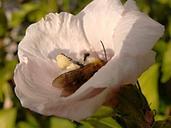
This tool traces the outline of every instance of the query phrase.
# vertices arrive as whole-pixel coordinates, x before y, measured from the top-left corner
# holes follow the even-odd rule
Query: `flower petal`
[[[83,23],[85,34],[89,43],[91,43],[92,49],[95,49],[95,51],[103,51],[103,49],[100,43],[101,40],[104,44],[106,50],[109,51],[109,50],[114,51],[112,50],[113,46],[113,41],[112,37],[114,30],[117,25],[117,24],[121,17],[121,15],[123,11],[123,6],[120,0],[95,0],[87,6],[87,7],[78,15],[83,17]]]
[[[54,87],[52,87],[52,82],[57,73],[56,66],[54,64],[36,57],[30,55],[29,57],[25,57],[25,61],[26,59],[28,60],[24,62],[20,62],[20,64],[18,64],[15,70],[14,80],[17,86],[15,87],[27,92],[27,90],[29,91],[30,89],[36,91],[36,94],[43,96],[43,95],[47,97],[47,98],[51,98],[51,95],[54,95],[59,96],[60,94],[59,95],[60,90],[54,90]],[[48,94],[49,92],[48,91],[52,92],[49,94]],[[32,92],[31,90],[30,92]],[[23,81],[25,82],[22,82]]]
[[[114,50],[116,54],[117,55],[124,54],[128,54],[134,56],[136,56],[148,53],[152,48],[158,39],[162,36],[164,31],[164,27],[160,24],[150,18],[144,14],[136,11],[130,11],[132,12],[124,13],[113,35],[114,43]]]
[[[124,5],[124,12],[135,11],[139,11],[139,10],[136,4],[135,0],[127,0],[125,4]]]
[[[49,107],[45,106],[44,112],[48,112],[53,114],[54,115],[67,118],[74,120],[79,121],[88,117],[92,115],[97,109],[98,108],[104,103],[107,97],[110,90],[108,88],[101,93],[93,97],[87,99],[81,100],[76,100],[78,101],[72,100],[62,100],[62,99],[58,101],[54,102],[55,103],[50,105],[52,106],[48,108]]]
[[[79,58],[82,51],[90,51],[90,47],[85,37],[83,28],[82,27],[82,23],[77,16],[74,16],[68,13],[64,13],[56,14],[58,13],[52,14],[48,14],[45,18],[40,21],[36,23],[31,25],[27,30],[24,39],[20,42],[19,47],[20,52],[25,51],[31,54],[32,55],[40,57],[46,59],[50,59],[55,58],[57,54],[64,53],[74,59]]]

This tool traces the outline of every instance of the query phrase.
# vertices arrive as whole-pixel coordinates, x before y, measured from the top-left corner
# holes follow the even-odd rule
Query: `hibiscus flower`
[[[44,115],[53,115],[78,121],[90,116],[103,104],[111,97],[112,92],[122,85],[135,83],[137,79],[154,61],[155,53],[151,50],[158,39],[163,35],[164,27],[160,24],[138,10],[136,3],[132,0],[128,0],[124,5],[118,0],[94,0],[79,13],[76,16],[65,12],[57,13],[51,13],[41,20],[40,21],[29,26],[23,39],[18,46],[18,54],[20,62],[16,67],[14,76],[14,80],[16,84],[15,91],[23,106]],[[64,78],[63,84],[59,87],[59,81],[55,82],[55,79],[64,74],[71,72],[69,78],[73,78],[72,74],[76,70],[80,70],[89,64],[93,64],[99,60],[103,63],[91,74],[91,76],[74,89],[66,84],[68,80]],[[82,61],[85,55],[90,62],[85,63]],[[70,87],[69,92],[64,86]],[[90,73],[88,70],[86,74]]]

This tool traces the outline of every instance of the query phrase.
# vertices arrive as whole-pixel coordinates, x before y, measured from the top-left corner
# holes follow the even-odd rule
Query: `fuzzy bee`
[[[85,64],[85,65],[79,62],[74,60],[67,56],[63,54],[58,55],[56,59],[57,61],[58,66],[62,69],[64,69],[69,70],[69,71],[60,75],[53,81],[52,85],[55,87],[62,89],[62,94],[60,95],[65,97],[70,95],[73,93],[92,77],[99,69],[107,63],[107,58],[105,49],[103,44],[101,41],[104,51],[106,60],[103,60],[99,58],[89,58],[90,54],[89,53],[85,53],[84,56],[84,62],[88,59],[91,61],[87,64]]]

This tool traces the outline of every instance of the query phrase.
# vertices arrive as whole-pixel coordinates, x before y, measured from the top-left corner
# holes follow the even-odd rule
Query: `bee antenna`
[[[102,41],[100,40],[101,45],[102,45],[105,57],[106,63],[107,61],[107,55],[105,47]]]

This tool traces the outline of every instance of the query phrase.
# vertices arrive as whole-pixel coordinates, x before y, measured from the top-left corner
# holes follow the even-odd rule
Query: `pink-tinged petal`
[[[45,112],[50,112],[54,115],[67,118],[74,120],[79,121],[88,117],[92,115],[97,109],[98,108],[105,102],[107,97],[110,90],[111,89],[106,89],[101,93],[93,97],[87,99],[77,100],[59,100],[58,102],[54,102],[54,104],[49,107],[45,107]]]
[[[73,98],[78,99],[79,94],[79,98],[83,97],[87,95],[89,89],[88,88],[92,86],[95,88],[102,88],[112,86],[116,87],[121,85],[126,84],[134,83],[141,74],[145,70],[154,62],[155,56],[151,49],[159,38],[163,35],[164,31],[164,27],[163,26],[146,15],[138,11],[135,11],[131,10],[130,12],[124,11],[120,20],[117,26],[113,32],[113,38],[114,52],[115,54],[113,58],[104,66],[87,82],[79,89],[78,88],[77,92],[70,97],[68,98]]]
[[[82,22],[77,16],[73,16],[72,14],[62,12],[62,13],[58,14],[58,13],[53,14],[53,13],[49,14],[43,19],[37,23],[33,24],[27,29],[26,34],[22,41],[20,42],[19,47],[19,52],[25,51],[31,54],[32,55],[40,57],[46,59],[53,59],[55,58],[57,54],[64,53],[74,59],[83,57],[83,53],[82,52],[86,51],[90,51],[90,47],[85,37],[84,31],[82,26]]]
[[[22,62],[19,64],[17,66],[14,73],[14,80],[17,86],[16,85],[16,89],[22,90],[23,92],[27,92],[27,90],[31,92],[39,95],[42,97],[44,96],[45,97],[50,98],[53,96],[59,96],[61,91],[61,90],[56,89],[53,87],[52,86],[52,82],[58,72],[56,69],[56,67],[54,64],[36,57],[30,55],[29,57],[25,57],[25,62]]]
[[[107,53],[111,56],[114,54],[112,50],[112,38],[113,30],[116,26],[121,16],[123,10],[123,6],[119,0],[95,0],[89,4],[81,13],[75,16],[71,14],[63,12],[59,14],[57,13],[54,14],[52,13],[48,15],[43,19],[37,23],[31,25],[26,31],[26,35],[19,45],[19,49],[22,49],[32,54],[45,58],[53,58],[60,53],[64,53],[74,59],[79,59],[83,56],[83,52],[88,51],[103,51],[100,40],[104,43],[106,49],[110,51]]]
[[[115,30],[113,36],[114,45],[114,49],[116,56],[118,56],[122,54],[127,54],[132,56],[136,56],[145,54],[151,50],[158,39],[162,36],[164,31],[164,27],[163,26],[146,15],[137,11],[130,11],[132,12],[127,12],[123,13],[123,16],[120,21],[117,28]]]
[[[138,11],[139,10],[136,4],[135,0],[127,0],[125,4],[124,5],[124,12],[134,11]]]
[[[47,61],[49,62],[47,66],[48,66],[52,65],[57,67],[52,71],[56,73],[52,78],[54,79],[52,81],[59,75],[63,72],[58,66],[55,61],[56,55],[63,53],[68,56],[75,60],[79,59],[79,60],[83,59],[83,53],[87,51],[91,51],[90,47],[85,37],[82,25],[82,21],[76,16],[74,16],[68,13],[64,13],[56,14],[58,13],[54,14],[50,14],[40,21],[34,24],[33,24],[27,29],[26,34],[22,41],[21,41],[19,45],[18,52],[19,59],[21,63],[25,61],[26,58],[30,58],[30,60],[34,62],[34,60],[32,60],[32,56],[34,56],[41,60]],[[34,67],[39,69],[38,64]],[[46,75],[43,71],[42,74],[44,73]]]
[[[77,14],[81,17],[83,17],[83,25],[85,33],[86,36],[88,41],[91,45],[93,50],[103,52],[103,49],[100,43],[101,40],[103,42],[105,47],[108,52],[107,53],[112,55],[115,53],[111,53],[109,52],[113,52],[113,41],[112,37],[114,30],[116,27],[121,17],[121,15],[124,9],[122,3],[119,1],[121,0],[95,0],[87,6],[80,14]]]

